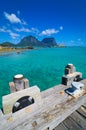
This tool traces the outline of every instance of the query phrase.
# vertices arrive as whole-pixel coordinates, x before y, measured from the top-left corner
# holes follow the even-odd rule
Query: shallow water
[[[41,90],[41,91],[56,85],[57,84],[61,83],[61,78],[64,73],[64,67],[65,67],[67,63],[72,63],[76,66],[77,70],[83,73],[83,78],[86,78],[86,48],[84,47],[68,47],[66,48],[52,48],[42,49],[38,50],[24,51],[19,54],[18,54],[14,52],[6,53],[2,53],[0,56],[0,106],[1,108],[1,104],[2,96],[7,94],[10,93],[9,88],[9,82],[13,80],[13,76],[20,73],[24,75],[24,77],[28,78],[30,81],[30,86],[34,85],[38,85]]]

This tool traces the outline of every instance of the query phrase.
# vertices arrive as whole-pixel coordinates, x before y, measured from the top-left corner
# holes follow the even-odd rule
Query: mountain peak
[[[39,40],[35,37],[31,35],[29,36],[27,36],[22,39],[18,45],[21,46],[41,46],[41,44]]]
[[[20,42],[18,45],[19,46],[29,46],[42,47],[52,47],[57,46],[57,44],[55,40],[56,39],[52,37],[50,38],[45,38],[41,41],[40,41],[35,37],[31,35],[24,37]]]
[[[45,38],[41,41],[40,41],[34,36],[30,35],[28,36],[27,36],[21,39],[21,41],[17,44],[16,45],[9,42],[5,42],[0,45],[5,46],[11,46],[9,47],[13,46],[17,46],[15,45],[23,47],[29,46],[32,47],[56,47],[57,45],[55,38],[52,37],[48,38],[50,37]]]
[[[51,37],[50,38],[48,37],[49,38],[45,38],[42,40],[42,44],[43,42],[46,46],[51,47],[57,46],[57,44],[55,38]]]

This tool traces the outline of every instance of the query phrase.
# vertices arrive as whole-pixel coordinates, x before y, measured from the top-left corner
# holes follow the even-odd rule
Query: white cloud
[[[39,30],[37,28],[33,28],[29,29],[30,28],[21,27],[23,28],[14,28],[15,31],[20,32],[25,32],[29,33],[29,32],[37,34],[39,33]]]
[[[40,31],[36,28],[32,27],[31,29],[33,33],[34,33],[38,34],[39,32]]]
[[[25,25],[27,25],[26,21],[22,20],[16,16],[16,15],[12,13],[13,14],[9,14],[6,12],[4,12],[4,15],[7,20],[9,20],[9,22],[14,23],[19,23]],[[20,11],[17,11],[18,16],[20,13]]]
[[[8,20],[12,23],[21,23],[21,20],[14,14],[9,14],[6,12],[4,12],[4,14],[7,20]]]
[[[0,32],[8,33],[11,37],[12,38],[14,39],[20,36],[19,34],[13,32],[9,29],[6,29],[6,27],[2,27],[1,29],[0,27]]]
[[[0,32],[5,32],[5,29],[4,28],[0,28]]]
[[[53,28],[54,29],[47,29],[41,32],[40,34],[41,36],[46,35],[51,36],[49,35],[56,34],[60,31],[58,30],[57,30]]]
[[[20,35],[11,31],[9,34],[13,39],[15,39],[20,36]]]
[[[21,28],[20,29],[18,28],[13,29],[18,32],[31,32],[31,30],[27,28],[23,28],[25,27]]]
[[[60,26],[59,29],[62,30],[63,30],[63,26]]]
[[[4,25],[1,29],[0,27],[0,32],[9,32],[9,29],[8,31]]]

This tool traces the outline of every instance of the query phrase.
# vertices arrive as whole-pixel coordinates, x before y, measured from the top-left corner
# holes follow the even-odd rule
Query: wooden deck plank
[[[36,109],[34,110],[36,111],[30,114],[28,113],[29,114],[28,117],[31,117],[29,116],[34,117],[35,113],[36,114],[40,115],[41,113],[42,112],[46,112],[47,111],[55,105],[53,104],[60,103],[62,99],[63,103],[67,98],[68,97],[67,94],[61,95],[61,98],[60,95],[58,92],[58,91],[57,92],[55,88],[55,91],[53,88],[53,90],[50,95],[49,93],[49,96],[45,96],[47,97],[43,99],[43,106],[40,108],[36,108],[36,106],[32,109]],[[13,123],[12,126],[12,127],[15,126],[16,128],[16,125],[20,124],[18,123],[22,121],[23,118],[24,120],[24,117],[27,121],[27,117],[25,116],[27,116],[24,111],[21,110],[21,111],[14,113],[14,117],[16,114],[16,118],[15,122],[17,123]],[[58,87],[57,90],[60,90],[62,89]],[[47,106],[45,105],[48,104]],[[20,112],[22,111],[22,113]],[[39,112],[40,114],[38,114]],[[65,87],[64,88],[65,90]],[[55,100],[56,99],[58,100]]]
[[[85,130],[81,127],[76,123],[75,122],[72,118],[71,120],[71,117],[68,117],[64,122],[63,120],[64,125],[69,129],[67,130]]]
[[[51,104],[48,104],[48,106],[46,107],[46,104],[45,104],[45,110],[44,107],[40,108],[40,110],[38,110],[38,112],[36,111],[33,113],[31,114],[31,117],[34,117],[34,115],[35,115],[35,118],[37,118],[37,116],[39,116],[38,122],[42,123],[42,121],[44,121],[44,119],[43,120],[40,118],[41,113],[43,112],[43,113],[47,113],[49,111],[49,109],[53,108],[53,106],[55,102],[58,102],[59,103],[61,102],[61,99],[64,101],[67,98],[64,96],[60,98],[60,100],[57,101],[55,100],[55,101],[51,102]],[[25,122],[26,122],[27,125],[27,120],[29,120],[26,118],[27,119]],[[30,117],[30,114],[26,116],[29,116]],[[34,119],[32,119],[32,123]],[[22,119],[20,118],[20,120]],[[37,120],[35,119],[35,120]],[[52,100],[51,101],[52,101]],[[36,114],[36,115],[35,114]],[[20,117],[21,117],[21,116]],[[17,120],[16,120],[17,121]]]
[[[69,116],[80,126],[85,130],[86,130],[86,119],[81,116],[80,114],[75,111],[74,113]]]
[[[86,130],[86,119],[84,118],[83,117],[83,116],[76,111],[69,116],[78,126],[79,126],[81,130]],[[68,130],[71,129],[66,127],[68,126],[65,126],[64,122],[66,121],[64,121],[58,125],[54,130]],[[66,120],[70,118],[68,118],[64,120],[68,121]],[[68,122],[67,121],[67,123],[68,123]],[[75,123],[71,122],[74,123],[72,125]]]
[[[85,107],[86,110],[86,103],[82,106]]]
[[[49,127],[50,129],[51,130],[53,129],[67,117],[72,113],[80,106],[83,104],[84,104],[84,103],[86,99],[86,95],[82,97],[81,97],[78,99],[73,101],[65,102],[63,103],[65,104],[61,104],[60,103],[61,107],[54,109],[53,108],[48,111],[48,113],[45,113],[41,111],[39,114],[34,114],[36,115],[32,116],[32,119],[28,114],[26,118],[22,119],[22,121],[19,121],[17,125],[16,122],[13,122],[12,124],[8,124],[10,125],[6,127],[6,130],[15,130],[15,128],[19,128],[17,129],[21,130],[19,129],[24,130],[28,129],[30,130],[34,130],[34,128],[32,126],[33,121],[36,121],[37,123],[37,130],[44,130]],[[28,125],[24,126],[25,122],[26,124]],[[63,105],[63,109],[62,107]]]
[[[76,111],[85,118],[86,118],[86,109],[82,106]]]
[[[17,117],[17,113],[15,114],[14,112],[13,117],[13,121],[10,122],[5,125],[1,123],[0,130],[28,130],[47,130],[45,129],[49,128],[49,130],[52,130],[64,120],[71,114],[76,110],[82,105],[85,103],[86,103],[86,95],[84,95],[78,98],[77,99],[73,98],[70,99],[68,95],[65,93],[60,92],[62,91],[68,86],[63,86],[63,90],[59,84],[59,86],[55,86],[55,87],[44,92],[42,94],[43,105],[42,106],[35,109],[35,106],[34,108],[32,107],[34,110],[29,113],[23,113],[23,115],[20,111]],[[72,121],[72,123],[76,123],[73,125],[77,128],[72,130],[76,130],[80,130],[81,127],[82,129],[82,126],[79,126],[77,122],[73,122],[75,121],[70,117],[69,117]],[[66,129],[65,125],[64,123],[62,128],[64,128]],[[22,112],[24,112],[23,109]],[[62,126],[58,127],[61,128],[61,127]],[[71,130],[73,129],[71,128],[70,130]],[[71,125],[71,121],[70,122]],[[70,128],[66,128],[68,129]],[[85,82],[86,84],[86,81]]]
[[[52,130],[68,130],[68,128],[62,123],[60,123],[57,127]]]
[[[61,91],[64,91],[67,87],[67,86],[60,84],[61,85],[57,85],[51,88],[41,92],[41,96],[43,99],[49,96],[53,93],[53,94],[58,93]]]

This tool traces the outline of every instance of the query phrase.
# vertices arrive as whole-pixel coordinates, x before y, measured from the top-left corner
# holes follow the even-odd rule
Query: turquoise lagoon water
[[[86,48],[84,47],[68,47],[66,48],[57,48],[34,50],[28,51],[24,51],[19,54],[18,54],[14,52],[6,53],[2,53],[0,56],[0,107],[2,106],[1,104],[2,100],[2,96],[10,93],[9,88],[9,82],[12,81],[13,81],[13,76],[20,73],[24,75],[24,77],[28,78],[30,82],[30,86],[37,85],[38,85],[41,91],[54,86],[60,83],[61,83],[61,78],[64,73],[64,67],[65,67],[67,63],[72,63],[76,66],[77,70],[83,73],[83,78],[86,78]]]

